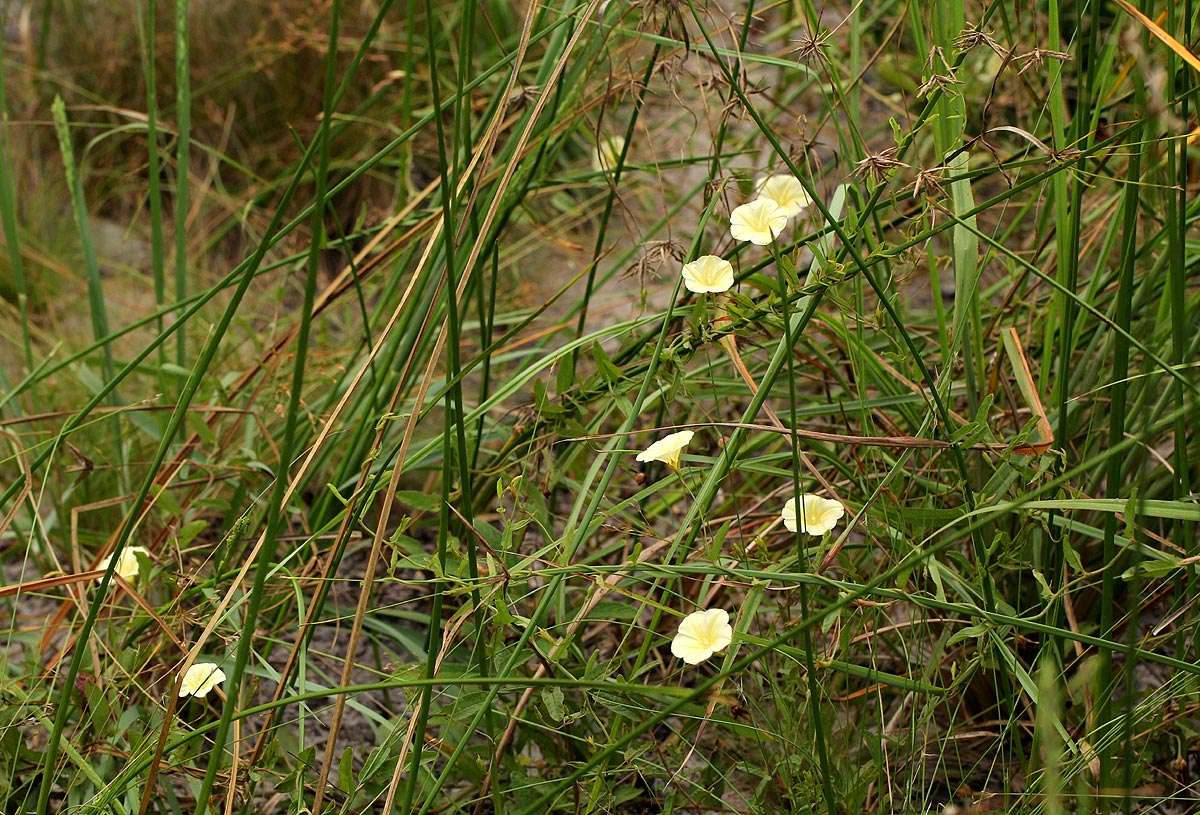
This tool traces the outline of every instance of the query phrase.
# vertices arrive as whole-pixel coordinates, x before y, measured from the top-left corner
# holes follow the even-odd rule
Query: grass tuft
[[[833,2],[509,2],[137,0],[132,4],[44,3],[8,8],[0,78],[0,620],[0,813],[375,813],[1182,812],[1195,810],[1197,663],[1198,324],[1194,3]],[[192,665],[221,671],[211,690],[183,680]]]

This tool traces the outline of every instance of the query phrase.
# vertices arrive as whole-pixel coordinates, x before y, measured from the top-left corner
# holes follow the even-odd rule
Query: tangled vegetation
[[[16,0],[6,3],[0,103],[0,565],[0,811],[7,813],[642,813],[1195,811],[1200,778],[1197,581],[1200,558],[1197,242],[1196,9],[1158,0],[640,0],[321,0]]]

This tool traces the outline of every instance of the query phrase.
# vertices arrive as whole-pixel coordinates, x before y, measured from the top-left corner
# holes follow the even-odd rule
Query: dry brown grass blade
[[[431,226],[435,229],[434,240],[439,236],[440,223],[439,216],[435,214],[424,219],[395,241],[384,248],[364,264],[358,266],[361,279],[367,269],[380,264],[383,259],[393,256],[399,248]],[[350,288],[353,282],[350,276],[350,271],[353,267],[348,265],[341,275],[326,291],[334,296],[339,295]],[[287,678],[298,656],[298,645],[302,640],[303,634],[311,624],[311,615],[301,627],[301,636],[290,652],[288,661],[281,676]],[[272,710],[267,715],[266,723],[262,729],[252,755],[251,765],[255,764],[255,759],[265,746],[265,737],[276,712]],[[549,329],[537,332],[534,336],[514,341],[510,346],[500,349],[495,353],[502,354],[511,349],[534,341],[539,337],[561,328],[563,324],[557,324]],[[277,340],[277,351],[289,344],[294,335],[294,328]],[[378,236],[360,252],[360,257],[369,254],[378,243],[381,236]],[[411,210],[406,209],[388,221],[388,230]],[[516,121],[515,116],[499,125],[499,132],[506,130]],[[436,179],[422,192],[422,198],[434,190],[440,180]],[[471,167],[475,166],[474,162],[486,157],[484,151],[480,149],[473,160]],[[287,687],[281,685],[276,687],[275,698],[279,698]],[[324,299],[318,299],[317,312],[326,304]],[[571,282],[572,284],[582,277],[585,270],[581,270]],[[401,451],[400,460],[407,456],[407,443]],[[423,257],[418,266],[418,270],[424,267],[427,257]],[[327,560],[322,574],[326,575],[331,562]],[[556,130],[565,129],[567,123],[556,124]],[[496,171],[488,171],[486,178],[491,179]],[[349,526],[343,526],[339,536],[348,530]],[[337,548],[336,544],[330,549],[331,555]],[[460,283],[459,293],[460,297],[464,283]],[[408,292],[406,292],[402,302],[407,302]],[[424,400],[424,390],[418,400]],[[562,291],[569,289],[570,283]],[[527,153],[523,149],[522,156]],[[438,348],[440,353],[441,344]]]
[[[438,362],[446,335],[443,327],[420,384],[413,409],[407,421],[378,520],[360,591],[342,670],[346,683],[353,666],[353,654],[360,636],[367,603],[372,589],[375,570],[399,481],[415,429]],[[336,700],[312,810],[313,815],[319,815],[336,745],[336,740],[344,710],[345,700],[341,696]],[[445,227],[440,215],[435,217],[434,227],[402,300],[406,301],[425,266],[429,261]],[[461,192],[493,142],[485,142],[477,150],[463,175]],[[467,281],[465,275],[457,289],[456,296],[461,297]],[[421,332],[426,331],[432,311],[426,313]],[[439,290],[446,279],[444,273],[434,285]],[[502,108],[495,121],[500,123],[504,112]],[[398,382],[408,382],[407,371]],[[410,368],[416,358],[410,358],[407,364]],[[368,367],[362,366],[360,377]],[[398,308],[392,320],[401,312]],[[382,348],[382,338],[376,348]],[[481,242],[486,232],[481,232]]]
[[[398,320],[407,305],[422,267],[418,266],[400,300],[367,356],[365,363],[347,387],[344,394],[325,421],[295,474],[290,477],[283,499],[285,506],[303,480],[316,456],[331,433],[335,424],[386,343]],[[247,576],[265,539],[261,533],[250,552],[179,670],[181,676],[196,660]],[[175,694],[170,695],[154,758],[148,772],[139,814],[144,815],[150,803],[176,704]],[[272,347],[258,364],[242,376],[231,391],[236,392],[243,388],[264,369],[268,360],[278,354],[296,335],[290,328]],[[325,289],[339,293],[350,288],[337,289],[340,277]],[[185,444],[177,461],[182,462],[191,449],[191,444]],[[198,441],[198,436],[193,436],[188,442]],[[327,305],[328,298],[320,306]]]
[[[103,575],[104,570],[95,569],[89,571],[45,577],[4,586],[0,586],[0,598],[47,589],[60,586],[84,583],[97,579]]]
[[[1004,347],[1013,369],[1017,386],[1030,409],[1037,418],[1039,440],[1032,443],[1019,445],[1013,448],[1013,452],[1023,455],[1040,455],[1046,452],[1055,442],[1053,429],[1049,421],[1037,390],[1036,383],[1015,327],[1007,326],[1002,330],[1001,335]]]
[[[157,503],[158,499],[168,488],[182,470],[186,462],[180,461],[163,477],[155,481],[160,486],[147,499],[136,518],[131,515],[129,521],[135,530],[140,527]],[[65,600],[59,607],[44,631],[41,643],[41,650],[45,650],[65,619],[73,601]],[[82,512],[123,503],[132,499],[131,494],[76,507],[72,510],[71,525],[73,540],[78,528],[78,517]],[[121,531],[121,527],[117,527],[101,547],[93,555],[91,566],[95,568],[102,560],[110,554]],[[53,670],[68,651],[65,645],[48,664],[47,670]],[[84,609],[75,604],[82,614]]]
[[[1153,20],[1147,16],[1126,0],[1114,0],[1123,10],[1137,21],[1153,35],[1165,44],[1196,71],[1200,72],[1200,60],[1191,51],[1162,28]]]
[[[757,384],[741,357],[736,344],[736,335],[730,333],[722,336],[720,341],[722,346],[726,351],[733,365],[745,382],[752,395],[756,395],[759,389]],[[803,451],[797,447],[796,452],[800,460],[809,472],[834,498],[838,498],[837,491]],[[765,413],[777,429],[786,433],[790,432],[770,407],[764,401],[762,406]]]
[[[414,272],[408,287],[384,328],[380,333],[366,360],[325,422],[295,474],[290,477],[282,502],[286,505],[303,480],[316,456],[330,434],[338,419],[387,341],[406,305],[421,271],[419,266]],[[209,621],[186,658],[180,671],[181,675],[198,657],[238,590],[249,574],[265,538],[261,533]],[[169,724],[174,713],[175,702],[172,694],[156,750],[156,754],[149,771],[141,809],[139,815],[144,815],[154,788],[153,783],[169,731]]]
[[[6,533],[9,527],[20,508],[30,494],[30,486],[28,481],[26,481],[12,503],[11,507],[0,520],[0,534]]]
[[[1106,101],[1113,98],[1119,91],[1128,77],[1136,63],[1136,57],[1132,55],[1127,56],[1116,78],[1112,83],[1106,96]],[[1155,22],[1160,25],[1167,19],[1167,12],[1165,9],[1155,16]]]
[[[396,494],[400,485],[400,480],[419,410],[414,410],[406,427],[399,452],[386,489],[361,583],[351,630],[342,665],[340,685],[350,684],[357,648],[374,579]],[[335,703],[312,808],[313,815],[319,815],[336,747],[336,742],[345,708],[345,696],[339,696]],[[411,356],[407,361],[404,375],[399,377],[389,405],[389,412],[394,410],[416,358]],[[429,241],[429,248],[433,247],[437,240],[436,236]]]
[[[520,165],[520,161],[509,161],[497,185],[491,203],[477,231],[478,236],[463,266],[454,297],[461,298],[472,271],[482,251],[503,199]],[[534,16],[534,6],[530,6],[523,23],[521,38],[505,90],[501,98],[505,100],[483,140],[478,155],[484,157],[481,170],[486,170],[500,132],[500,125],[530,41]],[[581,24],[575,30],[559,56],[530,114],[527,124],[517,139],[513,152],[523,156],[539,117],[553,95],[552,90],[587,27]],[[411,435],[422,408],[447,336],[446,326],[442,325],[423,379],[417,393],[413,411],[406,426],[400,455],[395,466],[397,472],[401,467]],[[391,810],[402,773],[403,758],[397,764],[388,787],[385,810]],[[601,0],[592,0],[580,14],[580,19],[587,21],[594,13]],[[409,730],[400,752],[405,755],[410,746],[413,731]],[[361,622],[356,615],[355,625],[361,626]],[[463,176],[470,176],[470,169]],[[380,525],[387,519],[381,518]]]
[[[187,651],[187,647],[157,612],[134,587],[119,575],[114,575],[116,583],[126,595],[130,597],[156,624],[167,637],[184,655]],[[213,689],[219,692],[223,694],[218,687]],[[99,575],[103,574],[103,570],[98,570]]]
[[[60,410],[31,414],[25,414],[16,417],[0,420],[0,427],[10,427],[16,425],[27,424],[56,419],[65,419],[75,415],[75,411]],[[174,405],[124,405],[116,407],[98,407],[92,410],[92,416],[101,416],[139,412],[162,412],[174,410]],[[215,405],[195,405],[188,408],[188,412],[197,413],[231,413],[249,415],[255,415],[251,410]]]
[[[375,568],[389,521],[394,497],[415,429],[440,358],[447,331],[443,324],[419,386],[412,411],[407,421],[373,537],[342,668],[342,675],[347,678],[352,670],[354,654],[372,588]],[[534,12],[532,5],[526,13],[521,38],[502,102],[461,178],[457,192],[462,193],[474,173],[487,173],[492,150],[504,126],[509,100],[530,41]],[[481,251],[500,203],[519,162],[513,161],[507,166],[483,223],[478,229],[478,235],[453,296],[460,299],[470,278],[470,272]],[[340,696],[335,705],[312,809],[313,815],[319,815],[335,749],[345,702]],[[550,97],[551,82],[544,88],[514,151],[518,156],[523,153],[538,116]],[[444,229],[454,228],[439,217],[420,262],[422,267],[427,263]],[[400,776],[397,770],[388,787],[386,809],[390,811]],[[444,269],[435,286],[434,297],[447,280]],[[412,732],[411,728],[401,750],[402,756],[408,749]],[[554,74],[554,82],[565,63],[561,60]],[[577,39],[578,33],[567,46],[568,55]],[[402,759],[396,763],[399,771]]]

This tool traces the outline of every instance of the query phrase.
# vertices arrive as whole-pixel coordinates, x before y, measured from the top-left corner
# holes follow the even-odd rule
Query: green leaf
[[[183,525],[178,532],[177,539],[178,545],[182,548],[188,546],[201,532],[207,528],[208,522],[204,520],[196,520]]]
[[[948,648],[960,642],[970,639],[977,639],[985,635],[987,631],[987,627],[983,625],[971,625],[960,629],[953,634],[946,642],[945,648]]]
[[[1124,571],[1121,576],[1122,580],[1128,581],[1134,579],[1135,574],[1140,578],[1154,578],[1161,577],[1183,567],[1177,557],[1169,560],[1158,560],[1144,561]]]
[[[338,785],[341,790],[348,795],[352,793],[354,789],[353,754],[352,748],[348,746],[344,749],[339,763],[338,776]]]
[[[156,488],[156,497],[155,502],[163,511],[172,516],[178,517],[183,514],[183,511],[171,490],[162,486]]]
[[[1032,572],[1033,576],[1040,586],[1042,598],[1048,601],[1053,599],[1055,594],[1041,570],[1033,569]]]
[[[572,363],[568,360],[558,366],[556,373],[556,391],[560,396],[570,392],[574,383],[574,368]]]
[[[944,602],[946,597],[941,574],[941,565],[936,558],[930,557],[926,564],[926,568],[935,585],[936,590],[935,597],[940,601]]]
[[[421,512],[434,513],[439,512],[440,497],[436,494],[413,490],[397,490],[395,497],[397,502],[403,505]]]
[[[623,376],[621,371],[617,366],[613,364],[610,358],[604,350],[599,342],[596,342],[591,344],[591,353],[598,370],[608,384],[614,384],[620,380]]]
[[[1077,551],[1070,544],[1066,536],[1063,536],[1063,552],[1064,558],[1070,567],[1074,572],[1081,573],[1085,571],[1080,557]]]
[[[565,717],[565,695],[561,688],[556,687],[552,687],[544,690],[542,694],[542,701],[547,713],[554,722],[562,722]]]

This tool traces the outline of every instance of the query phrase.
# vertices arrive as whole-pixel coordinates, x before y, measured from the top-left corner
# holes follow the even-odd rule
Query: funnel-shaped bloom
[[[684,265],[682,271],[684,283],[688,290],[695,293],[718,293],[726,291],[734,285],[734,274],[732,265],[726,260],[713,255],[705,255]]]
[[[140,569],[140,564],[137,556],[139,553],[148,557],[151,555],[146,548],[138,546],[124,548],[119,556],[114,570],[116,574],[126,581],[132,581],[138,576]],[[109,555],[98,564],[97,568],[102,570],[107,569],[113,555]]]
[[[732,639],[732,628],[729,622],[729,614],[723,609],[711,609],[694,612],[682,620],[671,645],[672,654],[690,665],[698,664],[727,647]]]
[[[179,697],[192,696],[200,698],[205,696],[226,679],[226,675],[215,663],[199,662],[192,665],[185,673],[178,693]]]
[[[803,494],[801,498],[801,511],[798,513],[795,499],[789,499],[783,507],[782,516],[785,527],[792,532],[799,531],[814,536],[820,536],[833,529],[845,513],[844,506],[838,501],[824,498],[814,494]]]
[[[759,197],[771,200],[789,217],[795,216],[811,205],[812,200],[799,180],[793,176],[785,174],[769,176],[760,180],[757,185],[757,193]]]
[[[756,245],[767,245],[773,242],[787,225],[788,214],[769,198],[759,198],[732,210],[730,232],[735,241],[748,241]]]
[[[694,436],[694,431],[686,430],[673,433],[652,443],[648,448],[637,455],[636,460],[642,462],[660,461],[666,464],[673,470],[679,470],[681,453]]]

